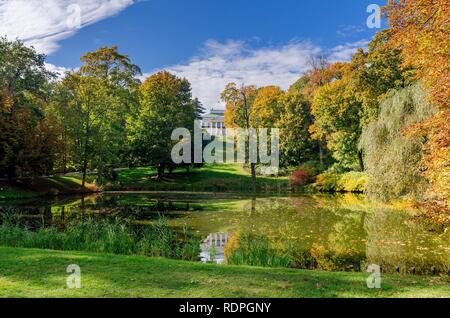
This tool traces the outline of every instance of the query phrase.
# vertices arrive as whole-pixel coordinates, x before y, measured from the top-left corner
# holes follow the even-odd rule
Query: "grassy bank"
[[[217,164],[215,165],[206,165],[200,168],[192,169],[188,174],[185,169],[177,169],[170,175],[166,175],[164,180],[156,180],[156,170],[153,168],[139,168],[123,169],[118,171],[118,181],[109,183],[105,186],[105,190],[123,190],[146,191],[173,191],[212,192],[247,192],[252,191],[252,182],[250,174],[240,164]],[[257,179],[257,192],[285,192],[289,191],[289,180],[285,177],[275,177],[259,176]]]
[[[117,169],[117,181],[106,181],[101,189],[112,191],[178,191],[201,192],[219,192],[242,193],[252,192],[253,186],[250,174],[239,164],[216,164],[193,169],[188,174],[185,169],[177,169],[171,175],[167,174],[162,181],[155,178],[157,174],[156,169],[149,167],[122,169]],[[21,199],[45,195],[74,194],[81,192],[81,177],[74,172],[69,175],[50,177],[39,177],[31,179],[20,179],[13,185],[0,180],[0,200],[8,200]],[[274,177],[258,176],[256,192],[261,193],[286,192],[290,190],[288,177]],[[86,186],[88,192],[95,192],[100,190],[95,184],[96,174],[88,175],[89,182]]]
[[[366,285],[367,273],[344,273],[237,266],[223,266],[137,256],[127,256],[74,252],[64,252],[30,249],[0,247],[0,297],[450,297],[450,292],[445,277],[431,277],[388,275],[382,277],[381,289],[368,289]],[[68,275],[66,269],[69,264],[78,264],[81,269],[81,289],[67,289],[66,282]]]
[[[4,180],[0,182],[0,200],[14,200],[42,196],[53,196],[63,194],[76,194],[81,193],[81,179],[76,176],[54,176],[52,177],[21,178],[17,180],[12,184]],[[95,192],[100,190],[95,185],[95,184],[86,183],[86,192]]]

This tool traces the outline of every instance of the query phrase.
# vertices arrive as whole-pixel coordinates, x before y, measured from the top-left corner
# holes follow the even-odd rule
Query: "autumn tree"
[[[4,38],[0,38],[0,167],[0,174],[5,174],[11,180],[21,176],[44,174],[52,172],[54,159],[53,150],[55,143],[53,126],[49,123],[46,113],[50,91],[49,81],[54,75],[45,69],[45,56],[37,53],[33,48],[26,47],[20,40],[11,42]]]
[[[392,47],[401,49],[401,53],[405,66],[413,66],[416,70],[416,77],[422,81],[425,90],[429,91],[429,98],[436,104],[438,111],[435,115],[421,122],[411,126],[406,132],[411,136],[420,136],[427,139],[424,149],[425,154],[422,163],[425,169],[424,174],[430,184],[428,193],[431,198],[436,198],[444,201],[448,210],[450,193],[450,128],[449,124],[450,112],[449,102],[450,98],[450,19],[450,7],[447,0],[390,0],[385,8],[390,28],[391,38],[390,43]]]
[[[94,169],[93,159],[96,149],[95,145],[101,143],[102,138],[101,134],[104,117],[108,107],[108,99],[106,93],[102,88],[100,81],[93,77],[82,76],[80,73],[71,73],[65,77],[59,89],[59,94],[67,94],[71,99],[58,98],[56,102],[62,102],[61,104],[57,104],[56,109],[60,119],[65,120],[61,124],[65,127],[62,131],[61,139],[66,142],[64,149],[67,150],[68,143],[67,139],[69,134],[73,141],[71,151],[71,157],[74,161],[75,167],[80,169],[82,174],[82,183],[81,187],[84,191],[88,168]],[[67,156],[67,153],[62,155]]]
[[[390,27],[389,31],[391,34],[390,44],[394,47],[400,49],[404,62],[404,66],[412,66],[417,70],[416,77],[422,79],[426,89],[430,89],[430,95],[434,101],[443,107],[449,106],[450,96],[450,66],[448,62],[450,58],[450,22],[449,18],[450,14],[450,7],[447,0],[389,0],[387,5],[384,9],[387,16]]]
[[[134,157],[137,164],[149,165],[157,167],[159,179],[163,178],[164,170],[172,164],[171,153],[172,148],[175,142],[171,140],[171,135],[174,129],[179,128],[184,128],[189,129],[192,133],[196,113],[195,104],[192,99],[190,83],[186,79],[177,77],[169,72],[163,71],[152,75],[146,79],[140,88],[140,108],[134,120],[130,124],[130,130],[129,139],[131,143]]]
[[[364,170],[362,155],[358,149],[358,145],[361,129],[360,125],[361,111],[361,104],[349,86],[350,76],[344,76],[344,78],[325,85],[317,89],[312,103],[311,112],[314,118],[314,122],[310,129],[314,139],[326,141],[328,149],[330,149],[333,157],[337,162],[338,167],[345,169],[353,169],[359,166],[359,170]],[[351,70],[350,68],[345,71],[350,74]]]
[[[283,97],[284,93],[279,87],[275,86],[268,86],[264,87],[258,88],[256,95],[250,115],[250,123],[253,128],[273,128],[278,121],[282,112],[282,108],[280,104],[280,99]]]
[[[101,48],[97,51],[88,53],[81,58],[83,64],[79,71],[68,74],[58,86],[54,97],[55,111],[62,124],[61,138],[66,151],[70,147],[75,167],[80,168],[82,173],[82,190],[85,186],[88,168],[97,170],[97,181],[102,182],[107,172],[105,168],[115,166],[123,162],[123,149],[126,144],[126,129],[132,113],[136,111],[138,99],[137,89],[140,82],[134,78],[140,73],[139,68],[130,62],[129,58],[125,55],[119,54],[116,47]]]
[[[395,90],[407,87],[413,82],[414,69],[408,66],[404,66],[400,50],[391,47],[387,45],[390,38],[390,33],[387,29],[377,33],[372,41],[369,43],[367,52],[361,49],[357,51],[350,62],[352,66],[351,77],[351,81],[352,89],[362,104],[362,125],[365,125],[377,118],[378,114],[379,105],[388,94],[389,90]]]
[[[239,87],[234,83],[229,83],[225,88],[221,95],[221,100],[226,103],[225,118],[225,125],[230,128],[234,128],[236,127],[248,129],[253,128],[251,124],[251,117],[254,111],[254,104],[258,91],[255,86],[244,86]],[[256,163],[250,162],[251,177],[252,179],[254,190],[256,189]]]
[[[280,131],[280,160],[282,166],[298,166],[307,161],[316,159],[318,158],[316,150],[318,146],[317,141],[313,141],[309,132],[309,128],[312,123],[312,117],[310,113],[310,107],[309,103],[301,93],[295,92],[288,92],[278,99],[281,107],[280,117],[276,124]]]
[[[327,60],[325,56],[317,56],[313,56],[309,57],[308,62],[310,69],[298,80],[290,86],[288,93],[301,93],[311,108],[316,91],[321,87],[332,82],[342,78],[342,71],[343,63],[338,63],[330,64]],[[329,156],[329,152],[326,146],[326,141],[323,137],[316,134],[314,137],[317,142],[318,155],[320,164],[324,164],[324,158]]]
[[[325,85],[341,78],[342,78],[342,72],[341,70],[344,64],[339,62],[331,64],[328,62],[324,56],[311,56],[308,60],[308,64],[310,68],[302,77],[289,88],[289,91],[293,91],[302,93],[308,101],[312,102],[314,96],[317,89]]]
[[[93,52],[89,52],[80,58],[83,64],[80,70],[81,76],[94,78],[101,85],[101,89],[107,97],[105,101],[109,105],[104,114],[104,121],[102,124],[100,134],[103,137],[100,139],[93,157],[93,164],[98,170],[98,177],[100,182],[109,170],[105,168],[124,163],[125,157],[128,153],[126,131],[128,122],[132,120],[131,115],[137,111],[139,100],[139,88],[140,82],[136,77],[141,74],[140,68],[136,65],[130,62],[130,58],[126,55],[119,53],[116,46],[110,47],[103,47]]]

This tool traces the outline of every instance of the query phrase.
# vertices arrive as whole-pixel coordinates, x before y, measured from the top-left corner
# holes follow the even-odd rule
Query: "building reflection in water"
[[[229,235],[228,233],[211,233],[201,242],[200,247],[201,248],[200,257],[202,262],[213,262],[219,264],[223,263],[225,259],[224,252],[224,248],[228,241]]]

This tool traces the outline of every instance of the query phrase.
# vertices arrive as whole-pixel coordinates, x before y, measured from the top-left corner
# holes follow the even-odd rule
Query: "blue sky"
[[[291,0],[149,0],[145,1],[121,0],[13,0],[0,3],[0,34],[4,33],[11,38],[19,37],[42,52],[48,54],[49,67],[60,70],[79,67],[80,56],[101,46],[118,45],[120,51],[129,55],[134,63],[138,64],[146,75],[158,70],[166,69],[189,79],[193,87],[193,92],[208,107],[220,105],[218,96],[226,81],[233,81],[259,85],[275,84],[285,88],[308,68],[307,59],[309,55],[326,54],[332,61],[348,59],[357,47],[364,47],[377,30],[367,28],[366,21],[369,15],[366,11],[368,4],[384,4],[385,0],[317,0],[313,1]],[[74,11],[66,9],[73,4],[79,5],[81,28],[68,28],[66,21]]]

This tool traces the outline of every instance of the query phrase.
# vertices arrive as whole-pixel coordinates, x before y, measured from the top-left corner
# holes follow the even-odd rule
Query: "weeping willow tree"
[[[421,197],[425,190],[426,182],[422,175],[420,162],[423,155],[423,145],[425,141],[423,138],[406,138],[402,132],[409,126],[419,122],[433,115],[435,111],[431,104],[427,101],[425,93],[420,87],[418,82],[408,87],[394,91],[380,104],[379,114],[378,118],[363,129],[360,141],[360,147],[364,153],[366,168],[371,177],[367,189],[368,193],[384,199],[390,199],[404,196]]]

